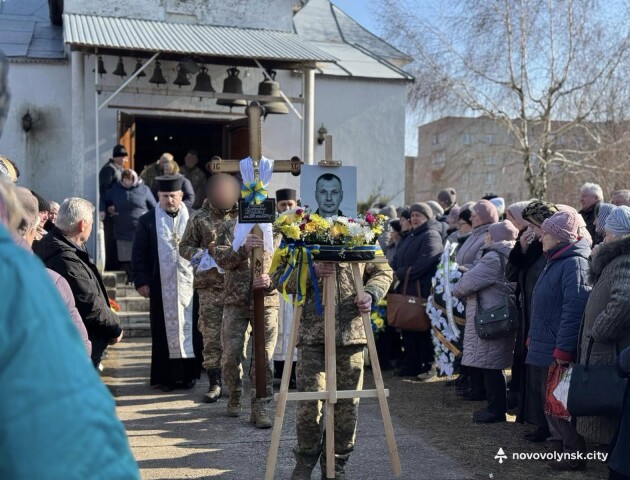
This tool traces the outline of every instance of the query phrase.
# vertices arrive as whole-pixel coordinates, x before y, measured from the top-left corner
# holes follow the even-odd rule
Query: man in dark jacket
[[[123,145],[118,144],[113,148],[112,157],[99,172],[99,193],[102,198],[113,185],[120,183],[123,169],[123,165],[128,159],[128,155],[127,151]],[[119,268],[116,243],[114,236],[114,223],[112,215],[106,215],[103,221],[103,225],[105,240],[105,266],[106,270],[115,270]]]
[[[393,269],[399,282],[397,292],[416,296],[418,291],[418,284],[422,298],[429,298],[432,278],[435,274],[443,249],[441,224],[433,218],[433,212],[429,206],[423,203],[418,203],[409,207],[412,229],[406,237],[399,242],[393,262]],[[421,332],[403,331],[403,342],[405,349],[405,363],[397,375],[402,376],[417,376],[428,372],[431,368],[433,361],[433,346],[430,332]],[[402,292],[407,271],[409,278],[406,292]]]
[[[97,367],[107,346],[119,342],[122,338],[123,332],[116,316],[110,308],[108,295],[100,274],[83,246],[92,232],[92,216],[94,208],[90,202],[76,197],[65,200],[60,208],[56,225],[34,248],[34,252],[40,257],[47,267],[65,278],[73,293],[76,306],[85,324],[92,347],[92,363]]]
[[[580,187],[580,197],[581,209],[578,213],[582,216],[587,226],[586,227],[592,238],[594,246],[602,242],[603,240],[602,236],[596,231],[595,221],[597,217],[599,206],[603,201],[603,191],[600,185],[592,183],[586,183]]]

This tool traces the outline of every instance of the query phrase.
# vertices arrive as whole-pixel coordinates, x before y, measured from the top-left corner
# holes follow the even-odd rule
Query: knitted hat
[[[480,218],[482,225],[497,223],[499,219],[498,213],[496,207],[490,201],[486,200],[480,200],[475,204],[473,208],[474,210]]]
[[[563,242],[568,243],[575,243],[578,239],[578,214],[571,212],[558,212],[543,222],[541,228],[543,232],[548,233],[556,237]]]
[[[398,217],[395,206],[389,205],[380,210],[378,213],[387,217],[391,220],[397,219]]]
[[[402,218],[403,218],[407,220],[410,220],[410,210],[408,209],[404,209],[400,212],[399,217]]]
[[[522,214],[523,218],[528,222],[536,226],[540,227],[544,221],[552,216],[559,211],[555,205],[551,203],[535,199],[534,199],[523,209]]]
[[[447,188],[440,191],[437,196],[438,201],[440,201],[450,206],[455,204],[457,199],[456,197],[456,193],[455,189],[451,188]]]
[[[113,148],[112,155],[113,158],[120,157],[127,157],[128,153],[126,149],[123,145],[119,144],[118,144]]]
[[[510,221],[501,221],[493,224],[488,227],[488,232],[490,233],[491,237],[494,242],[509,241],[514,241],[517,237],[519,232]]]
[[[597,209],[597,221],[596,232],[601,235],[605,235],[605,228],[607,219],[611,212],[616,208],[615,205],[607,203],[599,203]]]
[[[520,229],[526,228],[528,226],[528,222],[523,218],[523,210],[527,207],[530,202],[528,201],[524,201],[520,202],[517,202],[510,205],[507,209],[518,225]]]
[[[426,203],[432,210],[435,218],[442,216],[444,213],[444,209],[436,202],[431,200],[426,202]]]
[[[417,212],[423,214],[427,219],[431,219],[435,217],[433,211],[430,206],[425,203],[423,203],[419,202],[412,205],[409,209],[410,214],[413,212]]]
[[[470,225],[472,225],[471,218],[471,216],[472,212],[470,208],[464,208],[462,207],[459,212],[458,218],[463,221],[469,224]]]
[[[489,200],[496,207],[499,218],[500,218],[504,215],[505,211],[505,200],[501,197],[497,197]]]
[[[610,232],[617,236],[624,236],[630,234],[630,207],[626,206],[618,206],[612,211],[606,220],[605,230]]]
[[[38,212],[47,212],[50,210],[50,206],[47,200],[35,192],[31,190],[32,195],[37,199],[38,205]]]

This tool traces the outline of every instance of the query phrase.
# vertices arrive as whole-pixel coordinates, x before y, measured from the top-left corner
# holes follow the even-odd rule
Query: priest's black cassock
[[[152,350],[150,384],[170,388],[189,385],[200,376],[202,356],[202,339],[197,327],[197,308],[193,309],[192,269],[188,261],[179,256],[178,244],[188,219],[188,213],[183,202],[177,214],[167,213],[158,206],[141,217],[135,234],[132,255],[135,288],[147,285],[150,287],[150,318],[152,342]]]

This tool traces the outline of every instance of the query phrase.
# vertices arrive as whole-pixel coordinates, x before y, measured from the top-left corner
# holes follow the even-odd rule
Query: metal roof
[[[305,40],[293,33],[277,31],[245,29],[230,27],[189,24],[87,15],[63,14],[65,44],[81,47],[203,55],[203,56],[302,62],[336,62],[335,57],[311,45]]]
[[[62,36],[62,28],[50,24],[47,0],[1,0],[0,5],[0,48],[7,57],[14,58],[41,59],[65,59],[65,54]]]

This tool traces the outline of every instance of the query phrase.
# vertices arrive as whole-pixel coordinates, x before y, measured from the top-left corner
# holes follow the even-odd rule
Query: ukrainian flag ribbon
[[[306,294],[308,283],[308,278],[310,273],[311,282],[313,289],[316,311],[319,316],[323,313],[317,279],[315,273],[313,262],[313,254],[319,253],[319,245],[307,245],[303,242],[295,242],[287,243],[283,242],[276,251],[273,258],[270,273],[275,272],[279,267],[282,260],[287,259],[287,264],[285,270],[279,281],[280,291],[285,301],[299,306],[304,304],[306,300]],[[291,276],[295,272],[297,279],[297,289],[294,300],[292,301],[286,290]]]
[[[262,203],[268,196],[268,192],[265,184],[261,180],[257,180],[259,181],[248,183],[244,183],[241,189],[241,197],[250,204],[254,204],[258,205]]]

